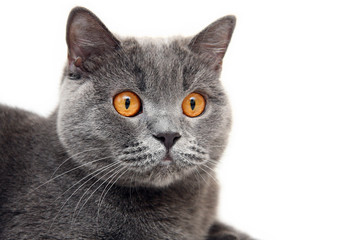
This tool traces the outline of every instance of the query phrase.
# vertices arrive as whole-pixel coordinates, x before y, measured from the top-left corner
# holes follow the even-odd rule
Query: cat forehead
[[[188,39],[179,37],[167,38],[139,38],[121,39],[123,56],[120,54],[118,57],[127,63],[116,66],[116,61],[113,67],[125,69],[128,76],[132,76],[128,79],[125,79],[125,81],[135,82],[140,91],[157,89],[161,88],[164,91],[175,91],[182,90],[186,91],[190,87],[191,83],[198,79],[199,76],[204,75],[208,70],[206,66],[202,65],[198,58],[190,51],[187,46],[189,42]]]
[[[123,90],[130,90],[157,101],[168,100],[177,96],[181,98],[186,94],[196,90],[201,90],[205,91],[218,86],[218,74],[212,70],[195,54],[189,50],[188,45],[191,39],[182,37],[162,38],[155,38],[145,37],[137,38],[133,37],[125,38],[121,38],[117,37],[122,46],[115,51],[104,56],[102,66],[88,76],[97,92],[102,93],[110,92],[113,94]]]
[[[141,37],[137,37],[136,40],[139,45],[144,47],[148,47],[148,46],[152,47],[156,47],[160,49],[164,47],[168,46],[175,41],[179,39],[179,37],[148,37],[145,36]],[[121,39],[120,40],[121,42]]]
[[[140,57],[135,60],[141,61],[142,60],[157,61],[173,59],[176,60],[184,60],[185,55],[191,55],[191,54],[187,46],[189,44],[190,40],[186,38],[178,37],[165,38],[137,37],[138,38],[119,39],[122,47],[125,53],[130,59],[133,57]],[[167,62],[168,64],[172,62]]]

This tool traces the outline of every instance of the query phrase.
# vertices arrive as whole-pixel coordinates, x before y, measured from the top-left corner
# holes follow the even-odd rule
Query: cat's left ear
[[[236,23],[236,17],[232,15],[229,15],[219,19],[211,24],[193,38],[190,43],[189,47],[192,51],[205,57],[210,59],[214,63],[215,69],[219,69],[221,67],[222,61],[227,49],[231,39]]]
[[[106,27],[92,12],[85,8],[81,7],[76,7],[70,12],[67,24],[66,40],[68,47],[68,59],[70,68],[79,68],[82,70],[86,70],[83,65],[91,56],[100,56],[108,51],[112,51],[119,47],[120,43]],[[100,64],[99,62],[94,64]]]

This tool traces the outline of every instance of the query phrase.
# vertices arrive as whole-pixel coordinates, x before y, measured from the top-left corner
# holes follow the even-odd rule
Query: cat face
[[[110,182],[157,186],[166,186],[191,174],[196,174],[214,167],[225,147],[231,123],[231,116],[228,101],[219,80],[221,62],[231,37],[235,22],[234,17],[226,17],[217,21],[193,38],[153,39],[115,38],[98,19],[86,9],[76,8],[70,13],[67,31],[67,41],[69,49],[68,62],[62,83],[57,125],[58,136],[70,156],[87,171],[91,172],[97,177]],[[192,115],[186,111],[200,110]],[[132,114],[123,114],[130,109]]]

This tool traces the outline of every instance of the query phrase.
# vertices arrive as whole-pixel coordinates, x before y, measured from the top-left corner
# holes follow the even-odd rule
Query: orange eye
[[[139,97],[134,93],[129,91],[125,91],[125,92],[120,93],[115,96],[113,102],[113,104],[117,112],[122,115],[127,117],[131,117],[136,115],[140,110],[141,106],[141,102]]]
[[[204,97],[201,95],[197,93],[192,93],[185,97],[182,103],[182,105],[183,113],[189,117],[196,117],[198,116],[204,111],[206,103]]]

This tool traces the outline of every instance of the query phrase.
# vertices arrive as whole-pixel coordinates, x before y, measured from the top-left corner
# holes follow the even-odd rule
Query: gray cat
[[[222,61],[235,26],[235,17],[227,16],[218,20],[194,37],[163,40],[124,38],[115,37],[93,13],[83,8],[75,8],[70,13],[67,25],[68,63],[65,68],[61,84],[60,104],[52,115],[44,118],[29,112],[0,105],[0,239],[118,239],[145,240],[149,239],[190,240],[240,239],[247,240],[251,238],[216,220],[218,189],[213,171],[225,147],[231,123],[229,103],[219,80]]]

